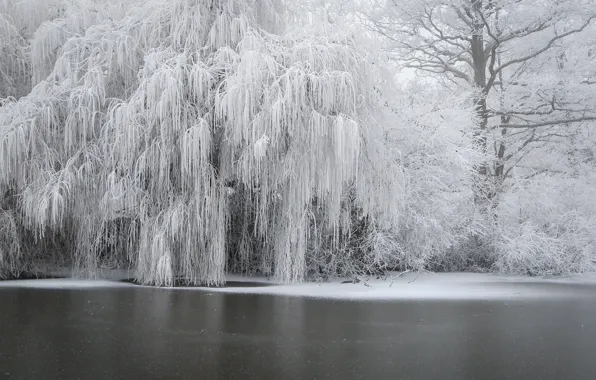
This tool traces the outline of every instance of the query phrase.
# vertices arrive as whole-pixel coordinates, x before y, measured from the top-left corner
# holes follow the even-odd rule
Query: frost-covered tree
[[[586,166],[590,158],[591,133],[596,115],[593,87],[594,67],[592,63],[596,9],[593,1],[423,0],[404,2],[389,0],[364,1],[364,23],[385,40],[387,52],[407,75],[414,73],[453,91],[468,95],[476,110],[476,131],[478,152],[486,156],[484,163],[477,166],[478,176],[474,185],[476,204],[485,217],[482,249],[474,248],[476,252],[484,251],[499,270],[520,273],[562,273],[593,268],[595,262],[594,235],[590,233],[594,215],[589,201],[580,194],[592,186],[593,169]],[[564,202],[564,195],[579,197],[583,202]],[[572,182],[576,191],[569,192],[568,182]],[[537,196],[541,190],[552,197]]]
[[[351,274],[385,266],[392,251],[372,242],[380,231],[396,231],[401,201],[399,163],[390,153],[385,124],[394,115],[386,106],[382,67],[357,38],[329,25],[312,29],[284,30],[283,8],[274,0],[169,0],[131,1],[74,2],[54,0],[43,3],[49,11],[44,21],[27,21],[16,16],[17,2],[5,1],[4,18],[29,24],[7,46],[28,47],[22,73],[30,73],[30,90],[24,97],[5,99],[0,107],[0,188],[3,225],[0,231],[0,273],[21,270],[35,260],[61,262],[87,273],[102,265],[134,266],[141,283],[170,286],[177,277],[194,284],[221,285],[226,270],[272,274],[281,282],[301,281],[308,273]],[[12,60],[23,59],[17,49]],[[10,74],[7,81],[20,77]]]
[[[402,269],[459,270],[481,265],[465,256],[469,253],[462,249],[471,235],[482,233],[485,228],[474,207],[472,186],[478,176],[473,169],[483,158],[474,147],[474,108],[468,104],[466,97],[427,82],[413,81],[403,88],[404,95],[391,98],[391,108],[402,110],[394,115],[399,121],[386,132],[394,157],[398,157],[400,172],[405,179],[401,192],[400,213],[400,222],[392,241],[396,256],[407,263]]]
[[[595,108],[587,106],[593,102],[586,74],[573,65],[565,65],[568,56],[577,56],[596,16],[596,6],[592,1],[580,0],[565,1],[505,0],[417,0],[409,2],[370,0],[368,24],[385,37],[390,51],[401,66],[433,77],[452,87],[457,87],[469,92],[477,113],[477,134],[479,149],[491,155],[491,159],[478,167],[478,172],[486,179],[477,185],[477,201],[482,204],[496,200],[503,182],[532,147],[553,138],[553,131],[565,134],[568,126],[596,119]]]
[[[14,276],[42,265],[68,266],[87,276],[100,267],[134,267],[139,282],[167,286],[179,279],[192,284],[222,285],[225,272],[270,274],[283,283],[337,275],[355,276],[393,269],[459,270],[481,267],[516,273],[555,274],[591,269],[595,255],[594,216],[587,190],[594,184],[593,137],[581,122],[590,121],[594,68],[587,63],[594,35],[589,12],[579,12],[582,0],[535,8],[523,1],[428,0],[390,5],[380,17],[360,20],[385,34],[397,63],[431,74],[431,80],[412,80],[407,86],[397,87],[381,55],[353,21],[358,17],[349,11],[363,2],[353,0],[280,2],[276,0],[135,0],[125,3],[115,0],[0,0],[0,93],[0,277]],[[577,201],[566,202],[561,195],[572,193]]]

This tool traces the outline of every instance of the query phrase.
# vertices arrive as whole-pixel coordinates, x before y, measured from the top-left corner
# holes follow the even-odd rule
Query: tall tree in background
[[[390,0],[375,3],[374,11],[368,12],[368,24],[387,39],[389,48],[402,67],[430,75],[449,86],[471,91],[471,100],[476,107],[477,121],[476,133],[479,150],[490,156],[489,161],[476,168],[483,179],[476,187],[476,199],[478,204],[487,206],[493,203],[504,181],[534,146],[566,138],[573,134],[578,124],[596,120],[595,104],[590,87],[590,74],[568,69],[576,63],[568,60],[581,41],[587,39],[596,14],[596,3],[584,0],[559,1],[547,0],[417,0],[406,2]]]

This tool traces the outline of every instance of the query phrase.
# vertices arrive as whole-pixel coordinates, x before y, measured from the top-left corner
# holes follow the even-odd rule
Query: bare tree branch
[[[596,121],[596,116],[585,116],[585,117],[565,119],[554,120],[550,120],[536,123],[522,124],[510,124],[506,127],[514,129],[523,129],[538,128],[546,126],[560,125],[583,122],[590,121]]]
[[[591,23],[595,16],[592,16],[586,21],[578,28],[572,29],[562,34],[556,35],[552,38],[549,41],[546,45],[539,49],[531,53],[526,55],[509,61],[501,65],[495,69],[495,72],[500,72],[505,68],[517,63],[519,63],[530,60],[545,52],[551,48],[554,44],[556,42],[564,38],[569,36],[583,31]]]

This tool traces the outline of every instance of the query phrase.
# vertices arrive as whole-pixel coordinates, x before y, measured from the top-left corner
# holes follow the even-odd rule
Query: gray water
[[[569,287],[554,299],[498,301],[387,302],[337,301],[278,296],[221,294],[188,290],[173,290],[127,287],[116,288],[69,290],[0,288],[0,379],[134,379],[343,379],[448,379],[516,379],[544,380],[551,379],[596,379],[596,291]]]

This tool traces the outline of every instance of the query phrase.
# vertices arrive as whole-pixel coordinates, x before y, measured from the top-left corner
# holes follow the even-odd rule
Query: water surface
[[[155,289],[129,286],[121,288],[55,289],[0,288],[0,379],[82,379],[86,380],[105,379],[390,379],[502,380],[596,379],[596,293],[591,289],[570,286],[560,287],[557,297],[522,300],[460,301],[341,301],[280,296],[224,294],[206,291]]]

